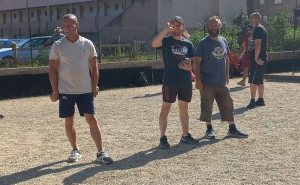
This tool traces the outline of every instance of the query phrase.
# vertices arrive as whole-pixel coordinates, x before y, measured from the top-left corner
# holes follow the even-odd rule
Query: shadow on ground
[[[168,159],[188,152],[192,150],[217,143],[230,137],[225,137],[222,139],[208,140],[203,137],[197,140],[201,141],[197,144],[192,145],[179,143],[169,149],[164,150],[157,147],[147,150],[139,152],[129,157],[116,161],[112,164],[109,165],[105,164],[101,164],[91,167],[85,169],[79,172],[75,173],[68,177],[63,180],[63,184],[74,184],[81,183],[87,179],[101,172],[115,170],[126,170],[141,167],[147,164],[152,161],[164,159]],[[86,163],[76,163],[72,164],[56,169],[49,169],[57,165],[61,165],[67,161],[63,160],[48,164],[11,174],[0,177],[0,184],[15,184],[23,182],[43,176],[58,173],[77,168],[85,166],[89,166],[96,162]]]
[[[156,96],[162,95],[162,92],[158,92],[160,93],[148,94],[146,94],[143,96],[132,97],[133,99],[144,98],[148,98]]]
[[[238,87],[230,88],[230,92],[236,92],[241,91],[245,89],[249,88],[249,86],[241,87],[243,86],[236,86]]]
[[[267,82],[280,82],[295,83],[300,83],[300,76],[292,76],[292,74],[290,75],[273,75],[269,74],[271,75],[267,74],[269,75],[265,75],[265,77],[264,77]]]

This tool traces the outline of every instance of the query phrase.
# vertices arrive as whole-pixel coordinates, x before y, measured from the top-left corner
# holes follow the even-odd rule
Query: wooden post
[[[13,42],[12,45],[12,49],[14,53],[14,58],[13,59],[14,63],[14,67],[17,68],[18,67],[17,56],[17,50],[16,43]]]
[[[133,61],[137,60],[136,59],[136,40],[133,40],[132,49]]]

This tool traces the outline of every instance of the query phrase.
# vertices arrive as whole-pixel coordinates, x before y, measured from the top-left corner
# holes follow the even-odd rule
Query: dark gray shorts
[[[192,83],[190,82],[180,82],[176,83],[164,83],[162,87],[163,97],[163,102],[173,103],[176,101],[176,97],[178,96],[178,100],[181,100],[187,102],[191,102],[192,96]]]

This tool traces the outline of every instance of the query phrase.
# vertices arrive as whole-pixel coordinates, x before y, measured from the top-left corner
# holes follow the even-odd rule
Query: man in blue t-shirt
[[[230,67],[229,59],[227,55],[230,54],[228,45],[226,39],[218,35],[221,29],[221,22],[219,16],[214,16],[209,18],[207,24],[207,30],[209,35],[200,41],[197,48],[195,56],[196,67],[195,71],[196,79],[195,87],[200,90],[201,100],[201,113],[200,120],[206,122],[207,128],[205,135],[206,138],[211,139],[215,139],[215,135],[211,123],[213,105],[214,99],[217,102],[219,109],[221,117],[221,121],[228,121],[229,127],[228,136],[239,137],[248,137],[248,134],[243,133],[239,131],[236,127],[234,123],[234,112],[233,101],[230,95],[228,87],[226,86],[229,82],[229,65]]]
[[[164,68],[163,85],[162,89],[163,95],[163,103],[161,108],[161,112],[159,118],[159,124],[161,136],[160,141],[160,147],[164,149],[170,148],[165,132],[167,127],[167,119],[172,103],[176,102],[176,97],[178,96],[179,115],[182,126],[182,133],[181,142],[186,143],[199,143],[188,133],[189,123],[188,106],[188,102],[191,102],[192,94],[192,85],[190,73],[192,69],[191,62],[194,56],[194,46],[189,40],[185,39],[182,35],[185,29],[184,20],[179,16],[175,16],[168,22],[166,27],[155,37],[151,45],[156,48],[160,48],[162,51],[163,59],[165,67]],[[184,62],[185,57],[189,59],[187,63]],[[167,35],[170,31],[172,35]]]

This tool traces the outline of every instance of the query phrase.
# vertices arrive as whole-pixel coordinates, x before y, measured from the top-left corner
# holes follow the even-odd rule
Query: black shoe
[[[160,145],[159,143],[160,148],[165,149],[169,149],[170,147],[169,142],[168,144],[167,138],[168,137],[164,136],[160,138]]]
[[[252,101],[250,101],[249,105],[245,108],[250,109],[256,108],[256,102]]]
[[[238,129],[232,130],[230,128],[227,135],[231,137],[244,138],[248,138],[248,134],[240,132]]]
[[[186,136],[182,136],[180,141],[181,143],[194,144],[199,143],[199,141],[195,140],[188,132],[188,135]]]
[[[258,99],[255,103],[256,103],[256,106],[265,106],[265,104],[264,100],[262,100]]]
[[[209,139],[215,139],[215,137],[214,130],[212,129],[207,129],[205,135],[206,138]]]

